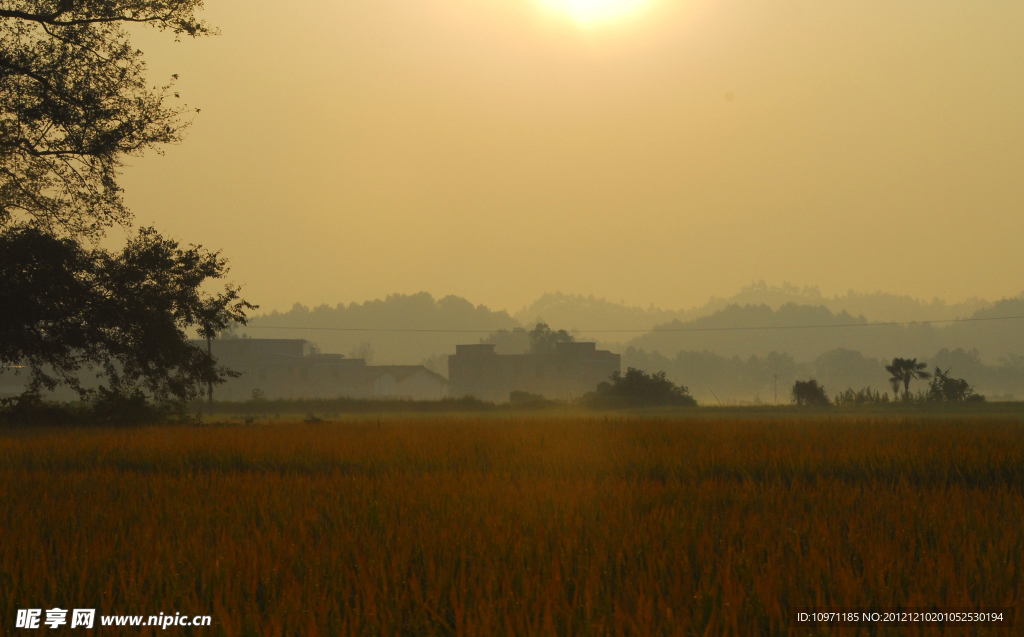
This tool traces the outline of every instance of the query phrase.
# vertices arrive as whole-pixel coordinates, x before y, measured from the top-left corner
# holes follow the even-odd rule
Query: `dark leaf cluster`
[[[538,323],[530,333],[530,353],[540,355],[549,355],[555,353],[557,349],[557,344],[574,342],[575,338],[564,329],[555,331],[551,330],[549,326],[544,323]]]
[[[932,402],[981,402],[985,400],[984,396],[975,393],[974,388],[966,380],[950,376],[950,368],[944,371],[937,366],[929,384],[928,400]]]
[[[909,401],[911,396],[909,388],[911,381],[916,380],[927,380],[932,376],[926,371],[927,365],[925,362],[918,362],[916,358],[912,359],[897,358],[893,359],[892,363],[885,366],[885,370],[891,374],[890,383],[893,389],[895,395],[899,394],[901,384],[903,388],[903,399]]]
[[[820,385],[816,379],[810,379],[806,381],[797,380],[794,384],[792,390],[792,400],[798,405],[821,405],[823,406],[831,404],[824,386]]]
[[[98,425],[102,426],[147,425],[170,423],[197,422],[184,403],[155,403],[139,390],[123,394],[101,387],[85,401],[70,403],[46,400],[36,394],[27,394],[12,398],[0,399],[0,425],[82,426]]]
[[[0,232],[0,363],[8,369],[18,365],[30,374],[29,394],[67,385],[84,397],[91,392],[82,384],[82,373],[91,372],[105,380],[109,390],[125,396],[141,390],[158,401],[195,399],[202,385],[219,382],[232,371],[215,365],[205,352],[190,344],[185,331],[191,328],[212,335],[232,323],[246,323],[246,311],[254,307],[238,297],[238,288],[230,284],[213,296],[202,291],[203,284],[226,276],[227,264],[221,256],[196,246],[183,248],[149,228],[143,229],[119,252],[85,248],[80,243],[29,227]]]
[[[662,371],[650,375],[644,371],[629,367],[625,374],[616,371],[610,378],[610,382],[603,382],[598,385],[596,392],[587,397],[591,404],[598,407],[635,407],[658,406],[696,406],[697,402],[688,392],[686,387],[676,385],[666,378],[666,373]]]
[[[0,0],[0,230],[13,225],[33,225],[54,234],[95,237],[114,224],[130,225],[131,217],[123,202],[117,179],[124,158],[179,141],[188,122],[182,119],[188,109],[183,105],[167,105],[174,95],[170,83],[158,88],[147,84],[142,53],[131,45],[124,24],[143,23],[193,37],[211,32],[195,15],[202,0]]]

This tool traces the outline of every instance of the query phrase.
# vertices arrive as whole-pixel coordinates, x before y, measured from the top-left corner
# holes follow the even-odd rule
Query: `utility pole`
[[[776,406],[778,404],[777,387],[777,383],[778,375],[777,373],[773,375],[774,377],[774,402]]]
[[[709,390],[718,403],[721,408],[723,406],[720,400],[710,387],[709,386]]]

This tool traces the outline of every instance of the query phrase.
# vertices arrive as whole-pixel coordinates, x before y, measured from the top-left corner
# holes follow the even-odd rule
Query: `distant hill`
[[[428,292],[409,295],[397,294],[376,300],[332,307],[325,305],[310,309],[297,303],[287,312],[274,312],[253,317],[250,328],[240,328],[235,335],[256,338],[303,338],[313,342],[324,352],[359,356],[368,351],[372,352],[373,362],[379,364],[417,364],[435,355],[454,353],[456,343],[476,343],[490,331],[520,327],[519,323],[504,311],[493,311],[482,305],[475,306],[462,297],[450,296],[435,300]],[[481,333],[332,331],[308,328],[361,328],[427,330],[477,330]],[[301,328],[297,329],[267,329],[274,327]]]
[[[544,294],[537,301],[515,313],[513,317],[525,326],[541,321],[559,329],[616,330],[649,329],[655,325],[679,318],[679,312],[660,309],[653,306],[646,308],[631,306],[589,296],[566,294],[558,292]]]
[[[940,346],[952,349],[960,348],[979,350],[982,359],[989,363],[1014,355],[1019,356],[1024,355],[1024,320],[983,320],[998,317],[1024,316],[1024,298],[1004,299],[974,313],[971,318],[982,320],[950,324],[941,328]]]
[[[789,285],[771,286],[759,281],[726,298],[716,298],[699,307],[683,310],[633,306],[588,296],[549,292],[513,315],[454,296],[437,299],[425,292],[409,295],[399,294],[364,302],[311,308],[298,304],[288,311],[254,316],[250,328],[239,328],[235,336],[304,338],[317,344],[322,351],[358,356],[368,351],[376,364],[429,363],[432,369],[445,373],[446,356],[454,352],[456,344],[478,342],[496,330],[530,329],[539,318],[556,330],[660,330],[698,327],[828,325],[875,322],[941,320],[964,317],[1024,315],[1024,299],[1019,297],[993,303],[978,299],[952,304],[884,293],[848,293],[844,296],[824,297],[817,288],[799,288]],[[620,353],[628,347],[673,358],[679,351],[706,351],[728,356],[764,355],[772,351],[789,353],[797,362],[810,361],[834,348],[845,348],[882,360],[898,355],[928,357],[943,348],[978,348],[983,359],[990,363],[1009,354],[1024,355],[1024,321],[1000,321],[939,325],[825,328],[810,330],[578,334],[579,339],[595,341]],[[420,330],[472,330],[467,332],[389,332],[335,331],[312,328],[369,328]]]
[[[929,337],[909,348],[906,330],[897,326],[875,327],[838,327],[847,325],[863,326],[870,322],[864,317],[842,312],[837,314],[822,306],[798,305],[790,302],[775,310],[768,305],[730,305],[709,315],[685,321],[677,320],[655,326],[652,331],[631,340],[628,344],[637,349],[671,356],[681,351],[706,351],[727,356],[765,355],[771,352],[785,352],[799,361],[812,360],[824,352],[840,347],[864,352],[887,351],[891,343],[899,340],[910,355],[922,348],[930,354]],[[824,327],[810,329],[791,329],[809,325]]]
[[[731,305],[765,305],[777,309],[788,304],[819,306],[825,307],[835,314],[846,312],[854,316],[863,316],[873,322],[896,321],[935,321],[969,317],[979,310],[993,306],[992,302],[975,297],[959,303],[949,303],[937,298],[927,302],[907,295],[898,295],[882,292],[866,293],[849,291],[844,295],[825,297],[817,287],[799,287],[785,283],[781,286],[770,286],[762,280],[743,288],[736,294],[726,298],[713,298],[703,306],[681,314],[678,318],[690,318],[707,315]]]
[[[824,306],[787,304],[775,309],[767,305],[730,305],[710,315],[686,321],[676,320],[656,326],[653,330],[632,340],[623,352],[622,364],[652,371],[665,371],[672,381],[688,386],[701,402],[734,401],[774,402],[777,392],[780,402],[787,402],[793,380],[813,378],[822,382],[832,395],[847,388],[859,389],[869,385],[880,391],[888,390],[888,376],[883,366],[894,357],[916,358],[928,364],[930,372],[936,365],[970,381],[980,392],[1005,398],[1024,396],[1024,320],[988,320],[996,317],[1024,317],[1024,299],[1005,299],[973,313],[966,322],[872,326],[865,317],[833,312]]]
[[[672,356],[681,351],[706,351],[727,356],[765,355],[771,352],[785,352],[799,361],[814,360],[823,353],[839,348],[856,351],[866,356],[886,360],[896,356],[925,358],[944,348],[977,349],[983,359],[993,362],[1010,354],[1024,354],[1024,320],[987,321],[983,320],[949,324],[933,323],[869,326],[868,318],[844,312],[835,313],[823,305],[815,306],[790,303],[775,309],[767,305],[730,305],[709,315],[686,321],[676,320],[658,325],[650,332],[633,339],[627,344],[636,349]],[[1024,316],[1024,298],[1004,300],[973,313],[970,318],[983,319],[994,317]],[[821,326],[817,327],[795,329],[801,326]]]
[[[646,329],[675,320],[686,321],[711,315],[732,305],[767,306],[775,311],[787,304],[825,307],[834,314],[847,313],[853,316],[863,316],[870,321],[934,321],[969,317],[981,309],[992,307],[992,302],[976,298],[957,303],[948,303],[940,299],[925,301],[906,295],[896,295],[883,292],[865,293],[850,291],[841,296],[826,297],[815,287],[798,287],[785,283],[781,286],[770,286],[762,280],[743,288],[733,296],[711,299],[705,304],[694,308],[674,310],[658,308],[653,305],[645,308],[588,296],[549,292],[513,315],[523,326],[542,318],[548,325],[585,330],[617,330]]]

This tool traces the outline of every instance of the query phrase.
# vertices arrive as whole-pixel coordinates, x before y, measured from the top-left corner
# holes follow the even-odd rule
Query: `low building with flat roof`
[[[513,391],[523,391],[555,399],[572,399],[595,390],[598,384],[608,380],[613,373],[621,371],[621,356],[605,350],[597,350],[594,342],[556,343],[554,352],[543,354],[528,354],[508,355],[496,354],[494,344],[456,345],[456,354],[449,356],[449,396],[455,397],[472,396],[482,400],[506,402]]]
[[[318,353],[307,341],[300,339],[215,339],[210,343],[213,357],[221,364],[242,374],[214,387],[214,397],[219,400],[242,401],[251,399],[256,391],[266,399],[335,398],[396,398],[422,400],[439,400],[447,395],[447,379],[421,365],[367,365],[364,359],[347,358],[343,355]],[[208,343],[204,340],[193,340],[193,344],[205,351]]]

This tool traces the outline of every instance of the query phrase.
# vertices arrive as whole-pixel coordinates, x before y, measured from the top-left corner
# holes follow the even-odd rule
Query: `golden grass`
[[[0,438],[0,632],[11,633],[17,608],[94,607],[107,614],[211,613],[215,626],[194,631],[206,635],[605,635],[790,635],[829,634],[792,621],[796,607],[1017,607],[1024,594],[1024,425],[988,418],[843,417],[800,419],[683,419],[667,417],[522,417],[361,419],[317,425],[14,431]],[[920,625],[840,634],[1017,634],[1014,628]]]

